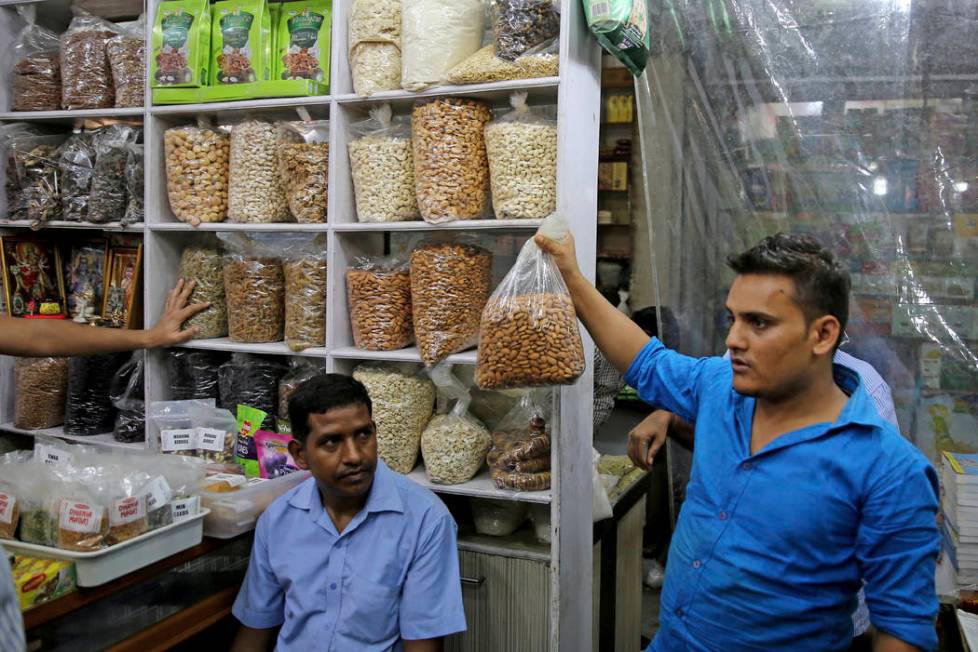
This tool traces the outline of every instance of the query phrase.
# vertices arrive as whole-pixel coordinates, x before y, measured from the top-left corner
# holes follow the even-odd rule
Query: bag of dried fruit
[[[438,390],[439,413],[453,400],[452,410],[433,417],[421,436],[421,450],[427,475],[431,482],[439,484],[460,484],[468,481],[480,470],[491,445],[490,433],[480,422],[467,412],[471,399],[467,389],[451,372],[451,364],[444,363],[431,370],[431,376]]]
[[[284,335],[286,344],[290,350],[298,352],[311,347],[321,347],[325,345],[326,294],[327,279],[326,244],[321,236],[311,238],[307,235],[283,236],[280,245],[282,252],[282,265],[285,284],[284,311]]]
[[[491,296],[482,314],[475,380],[482,389],[492,389],[571,384],[585,371],[585,358],[575,310],[567,288],[551,256],[543,251],[530,239],[523,246],[515,264]],[[559,240],[568,232],[566,221],[561,215],[553,214],[540,226],[540,232]]]
[[[279,252],[274,244],[275,234],[260,233],[246,234],[234,232],[217,234],[227,245],[228,251],[224,260],[224,277],[227,308],[229,337],[233,342],[256,343],[277,342],[283,340],[284,322],[285,280]]]
[[[61,109],[61,70],[60,41],[58,35],[36,24],[36,12],[35,5],[18,5],[16,9],[18,13],[27,23],[18,35],[13,45],[10,59],[13,63],[10,79],[11,111],[49,111]]]
[[[544,410],[532,393],[528,391],[500,422],[492,434],[493,446],[486,457],[497,487],[521,491],[542,490],[550,487],[551,477],[551,434]]]
[[[280,132],[277,149],[278,177],[291,213],[297,223],[325,223],[327,219],[329,151],[329,120],[283,123],[279,125]]]

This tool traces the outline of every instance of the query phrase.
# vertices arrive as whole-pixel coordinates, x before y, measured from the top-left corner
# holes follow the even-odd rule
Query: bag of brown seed
[[[279,127],[281,133],[277,148],[277,159],[279,179],[292,215],[298,223],[323,223],[327,222],[329,141],[329,121],[318,121],[282,123]]]
[[[409,266],[406,261],[398,258],[368,258],[364,257],[348,268],[346,275],[347,293],[352,332],[355,346],[360,349],[376,351],[386,351],[399,349],[409,346],[414,340],[411,297],[411,282]]]
[[[136,21],[118,26],[122,33],[107,40],[106,53],[109,59],[115,98],[115,106],[119,108],[143,107],[144,102],[146,70],[145,47],[145,16],[143,15]]]
[[[311,347],[323,347],[325,342],[326,296],[327,277],[325,240],[321,236],[312,238],[307,235],[283,237],[281,241],[283,261],[282,265],[285,285],[284,331],[286,345],[293,351],[298,352]]]
[[[567,288],[551,256],[542,251],[530,238],[524,245],[514,265],[490,298],[482,315],[475,380],[482,389],[493,389],[571,384],[585,371],[585,359],[575,310]],[[567,233],[566,220],[556,214],[548,217],[539,230],[553,239],[558,239]]]
[[[247,235],[240,233],[221,233],[217,236],[227,244],[228,250],[224,260],[224,275],[229,337],[233,342],[262,343],[282,341],[284,332],[285,279],[280,257],[274,245],[274,235],[258,233]]]
[[[189,319],[184,325],[184,329],[197,328],[195,339],[208,339],[228,336],[228,320],[223,267],[225,257],[216,240],[199,242],[185,248],[181,254],[180,267],[180,277],[187,281],[195,281],[195,286],[189,301],[193,303],[210,302],[210,307]],[[181,398],[201,398],[198,396],[186,396]]]
[[[27,23],[18,36],[13,46],[11,59],[14,63],[10,75],[10,106],[12,111],[46,111],[59,110],[61,106],[61,67],[60,42],[58,35],[35,24],[36,14],[34,5],[17,5],[16,10]]]
[[[15,406],[14,411],[14,427],[31,430],[56,427],[64,422],[64,418],[68,379],[68,358],[17,358],[14,367]]]
[[[118,29],[112,24],[79,8],[73,7],[74,16],[66,32],[61,36],[62,88],[62,108],[70,110],[108,108],[113,107],[115,97],[109,60],[106,50],[107,41],[118,34]]]

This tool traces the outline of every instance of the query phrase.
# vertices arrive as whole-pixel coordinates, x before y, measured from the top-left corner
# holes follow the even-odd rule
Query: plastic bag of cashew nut
[[[284,313],[284,331],[285,341],[290,350],[297,352],[313,347],[325,346],[326,293],[327,279],[326,246],[323,236],[311,238],[307,235],[294,235],[283,239],[282,244],[283,271],[285,284]]]
[[[410,271],[407,262],[397,257],[366,258],[360,259],[347,270],[346,277],[348,302],[354,343],[357,348],[375,351],[386,351],[400,349],[410,345],[414,339],[412,315]]]
[[[413,325],[420,356],[427,367],[433,366],[451,354],[468,349],[478,343],[481,314],[490,295],[492,276],[492,255],[489,251],[462,240],[440,243],[434,242],[417,246],[411,254],[410,272]]]
[[[281,124],[277,155],[278,173],[289,209],[298,223],[325,223],[327,219],[329,150],[329,121],[315,121],[291,122]]]
[[[530,107],[527,103],[527,93],[513,93],[510,99],[513,110],[485,126],[485,139],[490,175],[493,208],[496,219],[542,219],[554,212],[556,203],[557,132],[556,107]]]
[[[476,372],[476,382],[482,389],[492,389],[571,384],[585,371],[585,359],[575,310],[567,288],[551,256],[542,251],[530,238],[524,245],[514,265],[490,298],[482,314]],[[555,214],[545,220],[539,231],[554,239],[560,239],[569,231],[563,216]]]
[[[224,260],[224,276],[229,338],[235,342],[258,343],[277,342],[283,339],[284,327],[285,279],[279,254],[275,245],[275,235],[267,233],[234,233],[219,233],[218,237],[227,245],[228,252]]]
[[[476,419],[467,412],[472,398],[466,388],[451,372],[451,364],[442,363],[430,371],[438,391],[439,414],[433,417],[423,432],[421,439],[421,450],[427,475],[430,481],[437,484],[460,484],[468,481],[481,469],[492,443],[489,431]],[[453,401],[454,405],[445,413],[445,408]]]
[[[351,173],[355,194],[357,217],[359,222],[391,222],[415,220],[420,218],[416,194],[410,119],[406,116],[394,117],[389,103],[372,107],[369,119],[356,123],[351,128],[351,138],[348,145]]]
[[[288,221],[289,210],[276,162],[281,139],[293,140],[296,134],[280,130],[277,124],[257,119],[247,119],[232,126],[230,137],[229,179],[228,202],[228,221],[236,223],[275,223]]]
[[[399,90],[401,86],[401,0],[354,0],[348,19],[348,54],[354,91],[357,95],[368,96],[380,91]]]

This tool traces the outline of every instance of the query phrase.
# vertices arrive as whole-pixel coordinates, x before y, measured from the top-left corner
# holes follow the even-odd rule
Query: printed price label
[[[197,444],[196,429],[174,429],[161,431],[161,450],[164,452],[179,452],[196,450]]]
[[[112,527],[120,526],[137,521],[146,517],[146,503],[141,496],[134,496],[118,500],[113,502],[112,507],[109,513],[109,520]]]
[[[71,453],[43,444],[37,444],[34,449],[34,457],[46,464],[50,464],[54,465],[65,464],[72,462],[73,457]]]
[[[0,523],[9,524],[12,522],[13,512],[16,502],[16,498],[13,496],[6,493],[0,492]]]
[[[221,429],[217,429],[201,427],[197,429],[197,448],[200,449],[215,452],[223,452],[226,440],[227,432]]]
[[[270,479],[266,478],[254,477],[248,480],[247,483],[248,486],[251,486],[266,482]]]
[[[82,533],[96,533],[100,531],[105,511],[104,507],[76,501],[62,500],[60,504],[60,517],[59,522],[61,529]]]
[[[199,511],[199,497],[193,496],[188,498],[175,500],[170,503],[174,522],[196,515]]]
[[[172,498],[172,490],[165,478],[162,476],[158,476],[151,480],[141,489],[140,494],[145,495],[148,511],[152,511],[168,503]]]

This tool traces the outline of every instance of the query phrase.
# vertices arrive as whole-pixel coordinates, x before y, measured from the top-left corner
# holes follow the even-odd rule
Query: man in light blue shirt
[[[242,625],[233,649],[237,652],[275,649],[280,652],[318,650],[373,652],[389,651],[434,652],[442,649],[442,637],[466,630],[456,546],[456,526],[446,507],[429,491],[389,469],[378,457],[371,401],[363,385],[350,377],[326,373],[302,384],[289,400],[289,413],[295,439],[288,448],[298,466],[311,471],[313,477],[277,499],[259,519],[249,569],[232,611]]]
[[[834,256],[809,237],[777,234],[728,262],[737,274],[727,298],[730,359],[685,357],[650,339],[606,301],[580,274],[571,237],[557,242],[538,235],[535,242],[554,257],[571,293],[577,313],[607,358],[648,403],[658,405],[695,424],[695,450],[687,494],[672,541],[661,602],[660,629],[650,648],[654,652],[693,651],[784,650],[822,652],[848,650],[852,639],[852,612],[862,578],[872,621],[879,632],[873,644],[876,652],[903,652],[935,649],[937,601],[934,580],[939,538],[935,522],[939,489],[935,470],[915,448],[879,415],[856,372],[832,362],[848,317],[849,277]]]

